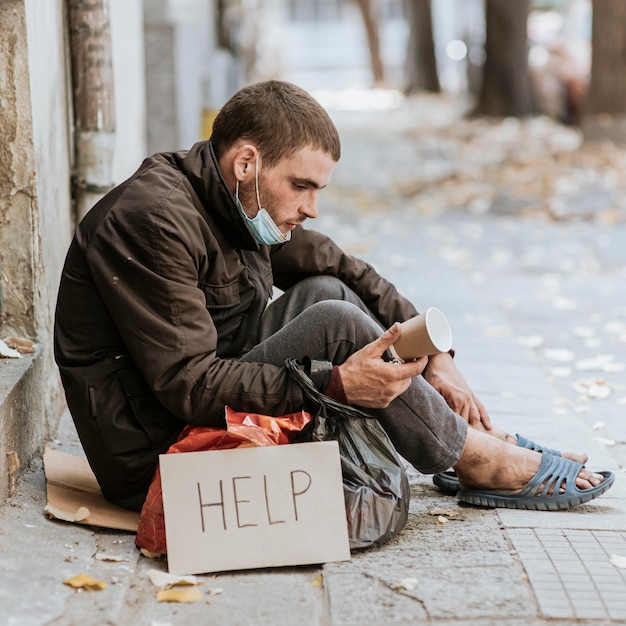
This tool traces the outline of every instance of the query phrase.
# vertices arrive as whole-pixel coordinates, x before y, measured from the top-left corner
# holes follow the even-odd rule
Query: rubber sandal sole
[[[455,495],[460,489],[460,484],[458,479],[454,470],[447,471],[434,474],[432,480],[434,485],[441,491],[448,495]]]
[[[539,470],[521,491],[513,494],[483,490],[460,491],[457,495],[458,502],[486,508],[506,508],[543,511],[552,511],[565,510],[588,502],[598,497],[607,491],[614,483],[615,475],[608,471],[596,472],[604,476],[604,481],[598,486],[583,490],[576,488],[576,478],[583,465],[568,459],[548,453],[544,451]],[[565,488],[563,494],[559,492],[564,480]]]
[[[454,470],[449,470],[444,472],[440,472],[433,475],[433,483],[441,491],[447,495],[456,495],[461,489],[459,481]],[[560,456],[560,451],[544,447],[516,433],[517,441],[517,446],[522,447],[539,452],[548,452],[556,456]]]

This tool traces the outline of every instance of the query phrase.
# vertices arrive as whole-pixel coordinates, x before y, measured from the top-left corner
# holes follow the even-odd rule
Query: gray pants
[[[316,360],[327,360],[340,365],[352,354],[381,335],[384,330],[357,295],[339,280],[331,277],[313,277],[302,281],[283,294],[268,306],[262,318],[258,344],[241,358],[242,361],[271,363],[280,366],[290,357],[300,360],[306,356]],[[385,409],[364,409],[378,419],[401,455],[422,473],[434,473],[446,470],[457,462],[464,448],[467,432],[467,423],[450,409],[444,399],[423,377],[414,378],[409,388]]]

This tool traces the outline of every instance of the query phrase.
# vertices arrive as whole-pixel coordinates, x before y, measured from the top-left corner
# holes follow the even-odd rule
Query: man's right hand
[[[407,390],[413,377],[421,375],[428,362],[427,357],[408,362],[390,362],[382,360],[383,354],[397,341],[401,333],[400,323],[396,323],[377,339],[353,354],[339,367],[342,383],[347,399],[351,404],[363,407],[380,409],[385,408],[397,397]]]

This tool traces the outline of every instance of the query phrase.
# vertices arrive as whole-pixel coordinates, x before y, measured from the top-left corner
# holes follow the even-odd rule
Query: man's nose
[[[313,191],[307,198],[305,202],[302,205],[300,211],[308,218],[313,219],[318,216],[317,201],[317,192]]]

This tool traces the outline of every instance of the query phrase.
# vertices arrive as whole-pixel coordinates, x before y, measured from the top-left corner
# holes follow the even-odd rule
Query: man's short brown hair
[[[337,129],[326,111],[310,94],[293,84],[282,81],[271,80],[248,85],[237,92],[225,103],[214,121],[211,139],[218,159],[240,138],[257,146],[265,165],[271,167],[300,149],[308,146],[328,154],[337,162],[340,157],[340,141]]]

